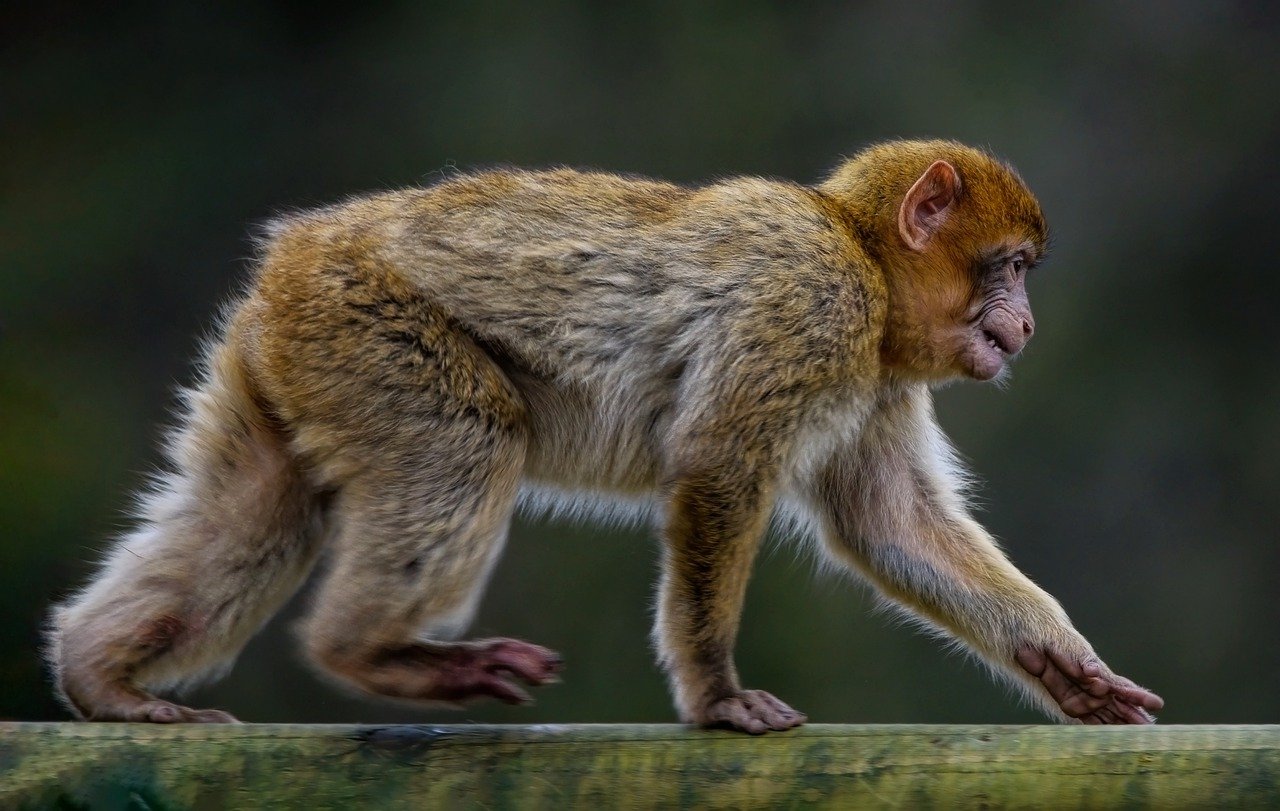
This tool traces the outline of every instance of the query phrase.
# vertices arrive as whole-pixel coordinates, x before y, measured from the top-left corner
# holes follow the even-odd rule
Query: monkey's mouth
[[[998,336],[990,330],[982,329],[981,333],[988,346],[1000,352],[1005,355],[1009,354],[1009,350],[1002,342]]]
[[[966,356],[968,371],[971,376],[979,380],[990,380],[999,374],[1004,368],[1009,352],[998,334],[983,328],[977,328],[972,334]]]

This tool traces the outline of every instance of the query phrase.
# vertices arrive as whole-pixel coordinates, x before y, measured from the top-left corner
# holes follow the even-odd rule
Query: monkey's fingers
[[[1120,699],[1129,704],[1148,712],[1157,712],[1164,707],[1164,700],[1158,695],[1136,684],[1130,680],[1113,674],[1110,676],[1113,693]]]
[[[1030,674],[1038,678],[1065,714],[1088,724],[1150,724],[1154,719],[1147,713],[1163,707],[1162,699],[1127,679],[1114,675],[1095,657],[1076,658],[1052,649],[1046,650],[1024,647],[1015,655],[1019,665]]]
[[[1129,724],[1142,725],[1154,723],[1155,719],[1141,707],[1134,706],[1114,696],[1110,702],[1091,713],[1080,717],[1080,721],[1085,724]]]
[[[1100,660],[1092,657],[1079,662],[1050,650],[1049,655],[1058,667],[1071,673],[1092,696],[1113,696],[1119,701],[1145,711],[1154,712],[1163,708],[1164,703],[1162,698],[1128,679],[1110,672]]]
[[[1146,710],[1139,706],[1135,706],[1126,701],[1118,700],[1118,699],[1108,706],[1123,720],[1116,723],[1143,724],[1149,724],[1154,723],[1154,719]]]

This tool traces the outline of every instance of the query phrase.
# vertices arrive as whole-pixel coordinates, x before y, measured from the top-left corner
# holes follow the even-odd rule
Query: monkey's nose
[[[1029,339],[1033,335],[1034,329],[1034,324],[1030,318],[1022,318],[1022,331],[1024,336],[1024,340]]]

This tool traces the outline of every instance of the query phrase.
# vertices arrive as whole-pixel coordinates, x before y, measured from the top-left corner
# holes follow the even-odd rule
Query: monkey
[[[426,187],[385,191],[278,218],[266,227],[252,279],[222,320],[166,446],[168,465],[141,498],[137,526],[117,541],[88,585],[52,610],[46,647],[59,696],[77,718],[102,721],[235,722],[226,711],[185,707],[158,695],[222,674],[249,639],[325,559],[300,637],[307,658],[323,675],[373,697],[452,705],[479,698],[527,703],[530,689],[557,680],[564,664],[554,651],[518,639],[462,639],[519,505],[594,513],[616,509],[654,524],[662,546],[653,640],[681,722],[757,734],[797,727],[807,717],[766,691],[743,688],[732,657],[746,589],[761,539],[775,517],[786,517],[825,559],[870,583],[892,604],[964,646],[1051,718],[1064,723],[1150,724],[1163,699],[1107,668],[1056,601],[1017,569],[969,512],[967,478],[933,414],[932,390],[953,380],[999,380],[1035,331],[1024,280],[1046,255],[1049,232],[1039,204],[1014,168],[987,152],[951,141],[900,141],[875,144],[846,159],[817,185],[741,176],[695,186],[592,171],[496,169],[457,174]]]

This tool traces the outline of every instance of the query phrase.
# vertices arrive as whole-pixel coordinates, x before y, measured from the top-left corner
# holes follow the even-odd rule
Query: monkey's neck
[[[884,265],[893,262],[893,238],[896,233],[896,212],[891,201],[887,200],[870,186],[859,186],[851,189],[843,188],[829,180],[817,189],[832,219],[843,225],[868,256],[887,273],[891,270]]]

